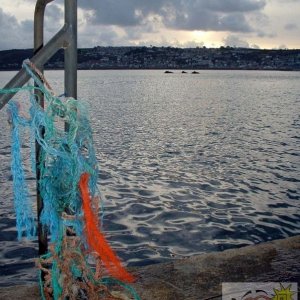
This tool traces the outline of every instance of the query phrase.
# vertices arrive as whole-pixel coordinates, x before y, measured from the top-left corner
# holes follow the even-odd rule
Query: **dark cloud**
[[[254,0],[222,0],[224,1],[216,0],[210,0],[206,1],[206,7],[213,11],[226,12],[245,12],[254,11],[262,9],[266,5],[266,1],[264,0],[252,1]]]
[[[235,14],[231,14],[223,16],[219,18],[218,28],[215,29],[221,31],[225,29],[226,31],[239,32],[237,31],[244,32],[249,32],[253,30],[251,26],[248,23],[244,15],[237,13],[233,13]]]
[[[189,0],[185,1],[184,0],[180,1],[181,7],[173,7],[173,11],[175,11],[175,17],[172,21],[172,26],[179,29],[196,30],[231,31],[236,32],[248,32],[253,30],[246,17],[247,13],[251,13],[260,9],[265,5],[265,1],[245,0],[230,0],[226,1],[222,0],[205,0],[197,1]]]
[[[140,24],[142,22],[143,16],[138,14],[138,10],[142,8],[139,4],[139,1],[133,0],[100,0],[102,1],[95,0],[87,1],[83,0],[79,2],[80,7],[93,10],[95,12],[93,20],[94,22],[99,24],[110,25],[131,26]]]
[[[169,17],[164,20],[164,22],[167,27],[184,30],[193,30],[216,31],[221,31],[244,32],[249,32],[253,30],[251,26],[248,23],[244,15],[239,13],[234,13],[221,15],[213,12],[207,14],[207,11],[203,11],[191,10],[188,14],[185,12],[177,12],[177,10],[173,16],[170,11]]]
[[[277,6],[281,3],[300,3],[300,0],[87,0],[78,0],[78,4],[81,9],[79,16],[79,46],[110,45],[125,45],[140,44],[143,40],[147,43],[152,40],[163,45],[181,43],[173,38],[169,39],[159,34],[160,30],[169,29],[191,31],[195,30],[204,31],[227,31],[229,35],[224,42],[246,45],[246,41],[238,39],[239,33],[247,37],[272,38],[276,37],[276,27],[271,24],[271,19],[265,13],[264,9],[267,4]],[[1,36],[0,49],[32,47],[33,32],[32,21],[19,21],[13,16],[0,9],[0,32]],[[45,37],[46,41],[58,31],[63,22],[63,8],[64,0],[56,0],[47,6],[45,17]],[[296,20],[289,19],[285,23],[285,30],[295,32],[300,27]],[[36,0],[21,0],[33,7]]]
[[[157,15],[161,18],[164,25],[170,28],[186,30],[211,30],[241,32],[248,32],[253,30],[246,18],[246,14],[252,12],[261,10],[266,4],[265,0],[177,0],[118,0],[93,0],[87,1],[83,0],[79,0],[79,5],[83,8],[89,10],[93,10],[93,22],[99,24],[125,26],[137,26],[145,23],[150,15]]]

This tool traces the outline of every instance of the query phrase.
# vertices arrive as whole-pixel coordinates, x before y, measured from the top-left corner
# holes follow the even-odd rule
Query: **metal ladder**
[[[57,51],[62,48],[64,49],[64,80],[65,96],[77,99],[77,0],[64,0],[65,16],[64,26],[57,33],[45,46],[43,45],[44,35],[44,15],[47,4],[55,0],[37,0],[35,8],[34,19],[34,56],[29,60],[36,65],[39,70],[43,71],[44,66]],[[37,200],[38,230],[39,254],[41,255],[46,253],[48,248],[47,237],[47,233],[39,221],[41,212],[43,207],[43,200],[41,197],[37,183]],[[3,88],[8,89],[22,87],[30,78],[30,77],[23,68],[9,81],[9,83]],[[14,95],[15,94],[0,94],[0,110],[5,106]],[[36,142],[36,150],[37,166],[39,163],[38,158],[41,150],[40,146]],[[39,97],[39,104],[44,107],[43,95],[37,93]],[[39,168],[37,168],[37,173],[36,175],[38,184],[40,176]],[[43,131],[42,127],[40,130]]]

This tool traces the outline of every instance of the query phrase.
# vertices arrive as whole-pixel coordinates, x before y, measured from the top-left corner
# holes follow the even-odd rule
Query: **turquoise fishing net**
[[[55,299],[79,299],[80,293],[83,298],[94,294],[106,296],[98,299],[114,299],[107,289],[112,285],[117,285],[130,293],[134,299],[140,299],[135,291],[128,285],[112,278],[101,279],[100,275],[95,275],[101,268],[101,259],[94,256],[94,264],[89,262],[91,255],[87,250],[86,241],[83,232],[84,227],[81,196],[78,187],[80,176],[84,173],[89,173],[89,188],[92,199],[97,200],[101,197],[97,186],[98,166],[93,143],[92,131],[89,121],[89,116],[87,104],[72,98],[58,97],[48,88],[30,65],[24,62],[23,67],[30,75],[34,83],[18,89],[0,90],[0,93],[15,93],[19,91],[29,91],[30,106],[28,116],[23,116],[21,112],[21,105],[13,100],[8,103],[8,112],[11,125],[12,142],[11,146],[12,156],[11,170],[13,178],[14,200],[16,215],[16,224],[19,240],[24,236],[30,239],[36,235],[36,220],[32,201],[27,188],[21,150],[23,130],[28,130],[30,137],[31,158],[32,173],[35,174],[37,167],[40,173],[40,177],[37,183],[39,191],[43,200],[43,207],[40,218],[41,223],[48,232],[52,243],[48,253],[39,258],[38,266],[41,270],[40,279],[42,298],[46,299],[51,296]],[[43,94],[45,101],[44,110],[39,104],[38,94]],[[41,149],[38,160],[36,162],[35,147],[36,142],[40,145]],[[94,200],[94,209],[97,210],[97,204]],[[69,287],[77,285],[77,289]]]
[[[24,199],[28,201],[28,192],[26,187],[20,149],[20,127],[27,127],[31,135],[31,143],[36,139],[42,149],[37,167],[41,173],[38,185],[39,190],[44,202],[44,206],[41,216],[41,223],[48,228],[52,242],[58,239],[62,212],[67,212],[75,217],[73,223],[68,219],[68,225],[73,226],[77,235],[81,235],[82,227],[79,220],[82,215],[80,196],[78,190],[78,184],[81,174],[87,171],[90,175],[90,187],[92,198],[98,193],[97,186],[98,166],[93,145],[92,132],[88,118],[89,114],[86,105],[72,98],[67,98],[64,102],[47,89],[33,72],[28,65],[23,65],[38,84],[38,88],[32,86],[30,93],[30,116],[27,120],[19,115],[19,105],[13,101],[9,102],[8,111],[11,117],[12,127],[12,148],[13,158],[11,167],[14,181],[14,191],[15,207],[17,215],[17,229],[19,238],[24,234],[28,237],[32,237],[35,233],[33,213],[28,203],[24,204]],[[45,111],[40,106],[34,93],[37,88],[43,92],[45,101]],[[69,130],[65,131],[63,126],[59,126],[59,121],[67,124]],[[35,155],[31,155],[31,165],[36,167]],[[44,135],[40,134],[44,131]]]

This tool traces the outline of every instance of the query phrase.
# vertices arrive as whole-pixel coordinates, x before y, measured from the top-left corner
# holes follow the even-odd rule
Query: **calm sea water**
[[[105,209],[104,227],[109,241],[127,265],[143,265],[206,252],[222,250],[300,234],[300,72],[228,71],[201,71],[199,75],[183,74],[165,74],[161,71],[80,71],[78,84],[79,98],[89,102],[95,144],[100,166],[99,185],[102,192]],[[12,185],[10,171],[10,135],[6,114],[3,110],[0,114],[1,126],[0,153],[0,285],[6,285],[27,282],[36,278],[32,260],[36,255],[36,242],[16,241],[15,223],[12,200]],[[54,71],[45,73],[58,95],[63,92],[63,72]],[[4,85],[14,72],[0,72],[0,86]],[[34,197],[34,180],[28,180]],[[24,144],[24,153],[28,158],[28,145]],[[31,169],[27,159],[25,165],[26,170]]]

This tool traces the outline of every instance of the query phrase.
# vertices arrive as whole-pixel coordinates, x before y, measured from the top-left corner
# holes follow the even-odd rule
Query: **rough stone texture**
[[[15,300],[40,299],[40,294],[37,286],[35,285],[18,285],[20,286],[16,286],[1,288],[0,291],[0,299],[3,300]]]
[[[256,282],[260,281],[283,282],[298,282],[300,285],[300,236],[294,237],[242,248],[228,250],[221,252],[205,254],[162,264],[153,265],[134,270],[138,280],[134,286],[143,300],[162,300],[187,299],[191,300],[210,299],[221,299],[221,294],[222,282]]]
[[[200,255],[170,262],[131,269],[137,278],[137,282],[133,285],[143,300],[196,300],[221,299],[221,288],[222,282],[229,282],[244,281],[255,282],[260,281],[297,282],[300,287],[300,236],[296,236],[290,238],[264,243],[257,245]],[[20,286],[0,289],[0,300],[21,299],[39,299],[38,290],[36,286]]]

